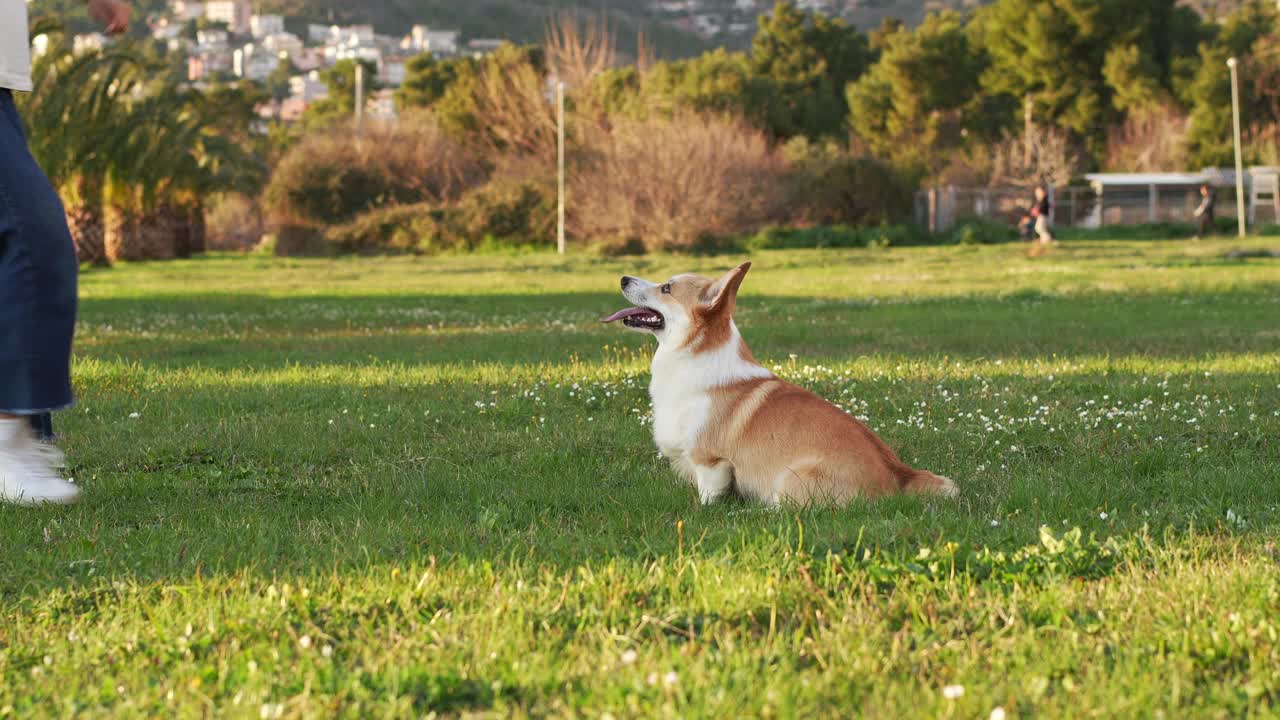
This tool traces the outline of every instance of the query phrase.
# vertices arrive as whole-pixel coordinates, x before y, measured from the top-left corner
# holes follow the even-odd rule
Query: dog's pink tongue
[[[611,323],[632,316],[646,314],[651,314],[651,311],[645,309],[640,307],[632,307],[617,312],[601,320],[604,323]]]

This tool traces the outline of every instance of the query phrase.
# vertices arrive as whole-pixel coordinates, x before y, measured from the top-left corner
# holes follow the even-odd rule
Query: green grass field
[[[758,253],[739,300],[738,323],[758,358],[865,419],[909,462],[957,479],[959,500],[900,498],[848,507],[766,510],[735,499],[706,509],[658,458],[648,432],[648,338],[595,321],[621,306],[617,276],[721,271],[742,257],[558,258],[552,255],[320,260],[223,257],[85,271],[75,376],[80,404],[56,420],[84,501],[73,509],[0,509],[0,716],[445,716],[742,717],[1234,717],[1280,713],[1280,260],[1222,260],[1223,251],[1267,242],[1075,242],[1032,260],[1017,246]]]

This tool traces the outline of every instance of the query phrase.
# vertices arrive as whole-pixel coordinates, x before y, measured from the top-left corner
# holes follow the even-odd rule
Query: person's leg
[[[10,92],[0,89],[0,500],[25,504],[73,501],[80,491],[56,474],[57,452],[36,442],[34,428],[47,429],[43,415],[71,404],[70,353],[75,320],[77,262],[60,199],[27,149],[24,133]]]
[[[1035,229],[1041,243],[1049,243],[1053,241],[1052,234],[1049,227],[1048,219],[1043,215],[1036,218]]]
[[[55,439],[52,423],[52,417],[51,413],[46,412],[35,415],[28,416],[28,420],[31,427],[32,431],[39,440],[46,443],[53,443]]]

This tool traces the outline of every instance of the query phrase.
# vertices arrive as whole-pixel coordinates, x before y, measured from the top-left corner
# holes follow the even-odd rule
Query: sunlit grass
[[[301,260],[223,257],[86,272],[75,377],[81,403],[57,419],[84,502],[71,510],[0,510],[0,713],[272,716],[493,715],[986,717],[997,707],[1011,716],[1271,714],[1280,695],[1280,573],[1276,567],[1280,495],[1280,263],[1220,259],[1236,241],[1068,243],[1046,258],[1027,259],[1018,246],[779,252],[757,255],[740,300],[740,326],[756,354],[780,375],[813,389],[873,425],[910,462],[957,478],[963,494],[954,501],[897,498],[874,504],[768,511],[734,499],[706,510],[657,457],[649,435],[647,339],[596,322],[619,305],[616,277],[724,269],[742,257],[601,259],[546,256]]]

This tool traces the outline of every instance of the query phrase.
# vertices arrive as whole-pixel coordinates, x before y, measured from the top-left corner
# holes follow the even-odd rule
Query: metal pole
[[[558,180],[558,211],[557,234],[557,249],[559,254],[564,255],[566,250],[565,231],[565,83],[558,80],[557,86]]]
[[[362,129],[364,109],[364,67],[362,62],[357,59],[355,69],[355,125],[356,133],[360,134]]]
[[[1243,238],[1246,234],[1244,187],[1240,122],[1239,98],[1237,69],[1238,63],[1236,57],[1230,57],[1227,62],[1231,76],[1235,166],[1238,221],[1238,235]]]

